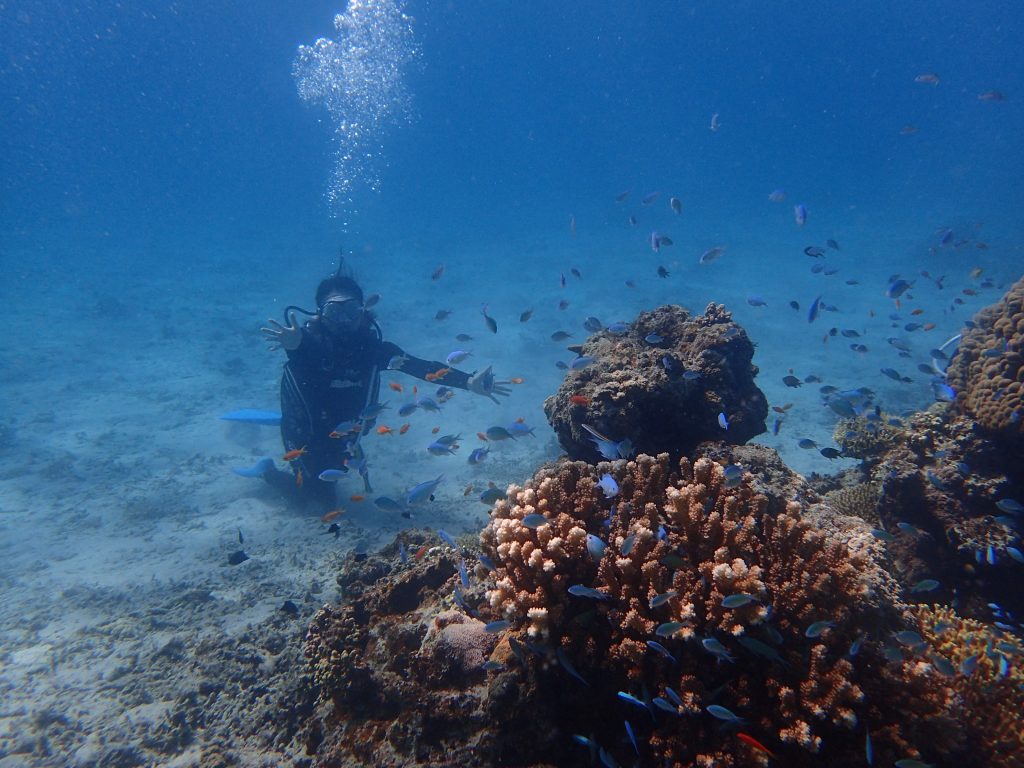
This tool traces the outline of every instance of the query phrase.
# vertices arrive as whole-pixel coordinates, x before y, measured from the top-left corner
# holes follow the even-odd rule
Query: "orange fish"
[[[525,379],[521,377],[514,377],[509,380],[511,384],[517,384],[515,385],[521,384],[525,382]]]
[[[304,448],[289,450],[291,451],[286,452],[282,458],[283,461],[290,462],[294,461],[300,457],[307,453],[307,447],[302,447]]]
[[[922,330],[926,331],[930,331],[936,327],[936,323],[928,322],[930,323],[926,323],[922,326]]]
[[[321,522],[328,523],[334,520],[344,512],[344,508],[338,508],[324,514],[321,518]]]
[[[766,747],[753,737],[747,734],[739,732],[736,735],[740,740],[752,747],[764,753],[770,757],[775,759],[775,755]]]
[[[301,488],[304,482],[303,475],[301,469],[296,472],[295,478],[297,487]]]
[[[572,395],[570,398],[570,403],[578,405],[588,405],[590,401],[586,396],[580,395]]]
[[[355,494],[350,497],[351,502],[361,502],[365,500],[365,496],[360,494]]]
[[[477,432],[477,436],[480,440],[484,441],[488,441],[488,438],[485,433],[481,432]]]
[[[428,545],[424,544],[416,551],[414,555],[414,559],[421,560],[427,551],[428,549]]]
[[[450,368],[445,367],[437,370],[437,371],[428,373],[424,376],[425,380],[432,382],[443,378],[450,372]]]
[[[400,393],[404,393],[404,388],[400,383],[396,382],[389,382],[388,387],[396,392]]]
[[[393,430],[389,426],[385,425],[380,425],[376,429],[377,434],[381,435],[385,435],[392,434]]]
[[[404,423],[399,429],[399,433],[400,435],[404,435],[409,429],[411,425],[410,423]]]
[[[918,316],[922,314],[923,314],[924,310],[920,308],[915,308],[910,314],[914,316]]]

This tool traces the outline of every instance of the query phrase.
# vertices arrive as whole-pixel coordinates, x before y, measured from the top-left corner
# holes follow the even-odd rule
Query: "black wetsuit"
[[[366,407],[379,402],[380,374],[394,357],[402,358],[400,372],[425,380],[428,375],[447,367],[445,363],[425,360],[408,355],[396,344],[382,340],[379,326],[374,322],[341,341],[328,333],[321,322],[312,321],[303,326],[301,346],[288,352],[281,383],[282,439],[286,451],[305,449],[305,453],[292,462],[293,475],[278,471],[269,473],[266,479],[274,485],[301,489],[303,494],[331,506],[335,499],[335,483],[318,480],[320,473],[327,469],[343,469],[345,460],[358,445],[358,438],[372,429],[375,419],[364,420],[350,439],[331,438],[331,434],[339,424],[356,421]],[[453,368],[435,383],[448,387],[466,389],[471,375]],[[394,413],[398,408],[393,404],[384,414]]]

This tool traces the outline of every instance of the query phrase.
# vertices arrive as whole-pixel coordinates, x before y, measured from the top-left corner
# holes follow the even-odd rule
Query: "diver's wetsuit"
[[[281,381],[282,437],[286,452],[305,448],[306,452],[292,463],[293,474],[273,470],[264,475],[267,481],[283,490],[293,491],[298,487],[304,493],[330,507],[335,502],[334,483],[318,480],[320,473],[327,469],[344,469],[344,460],[355,447],[359,437],[373,428],[374,420],[365,420],[361,430],[346,440],[329,437],[335,427],[344,422],[357,420],[364,408],[379,401],[380,373],[394,357],[402,357],[401,372],[426,380],[426,376],[447,367],[445,363],[420,359],[409,355],[394,343],[382,341],[379,326],[374,322],[340,342],[318,322],[307,322],[302,331],[302,342],[296,350],[289,350]],[[470,374],[450,368],[437,384],[467,390]],[[297,483],[301,471],[301,486]]]

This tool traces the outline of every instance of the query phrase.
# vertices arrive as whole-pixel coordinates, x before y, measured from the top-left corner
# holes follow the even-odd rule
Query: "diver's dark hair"
[[[316,290],[315,299],[317,306],[322,309],[325,299],[332,293],[340,293],[355,297],[361,304],[364,299],[363,290],[356,281],[345,261],[343,252],[339,257],[338,267],[334,273],[321,281]]]

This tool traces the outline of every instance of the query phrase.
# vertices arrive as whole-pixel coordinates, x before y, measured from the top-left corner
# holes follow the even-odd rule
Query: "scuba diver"
[[[261,332],[271,344],[271,350],[284,349],[288,357],[281,380],[282,439],[292,473],[269,466],[262,475],[267,482],[289,496],[302,495],[329,509],[335,507],[335,482],[355,468],[362,477],[367,494],[373,492],[368,479],[366,459],[359,444],[360,438],[372,429],[383,407],[379,401],[381,370],[401,371],[415,377],[483,395],[494,401],[509,394],[508,382],[496,380],[490,366],[474,375],[448,367],[445,363],[412,357],[395,344],[384,340],[378,322],[364,302],[364,292],[346,267],[342,257],[336,272],[319,283],[315,296],[317,311],[313,313],[293,305],[284,309],[285,325],[271,318]],[[307,314],[310,318],[300,326],[295,313]]]

